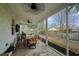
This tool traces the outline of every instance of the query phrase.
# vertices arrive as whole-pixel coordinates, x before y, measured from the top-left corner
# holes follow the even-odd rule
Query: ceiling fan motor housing
[[[36,8],[37,10],[37,7],[35,3],[32,3],[31,5],[31,9],[35,10]]]

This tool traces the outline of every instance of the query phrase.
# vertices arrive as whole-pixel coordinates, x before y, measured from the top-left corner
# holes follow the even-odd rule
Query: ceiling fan
[[[36,14],[36,15],[40,13],[45,10],[45,7],[43,3],[27,3],[23,4],[24,8],[23,6],[25,12],[27,13]]]
[[[31,9],[36,10],[37,8],[36,4],[34,3],[31,4]]]

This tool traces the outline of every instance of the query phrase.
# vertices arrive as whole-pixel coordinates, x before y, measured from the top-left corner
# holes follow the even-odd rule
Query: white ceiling
[[[18,17],[23,20],[25,20],[29,19],[30,20],[34,23],[36,23],[40,21],[41,20],[42,20],[47,17],[54,14],[55,13],[64,8],[68,6],[68,5],[72,5],[70,4],[62,3],[64,4],[60,3],[49,3],[37,4],[38,8],[38,10],[34,11],[30,9],[30,4],[28,3],[24,4],[20,3],[22,4],[18,3],[15,3],[17,4],[8,4],[12,10],[16,15]]]

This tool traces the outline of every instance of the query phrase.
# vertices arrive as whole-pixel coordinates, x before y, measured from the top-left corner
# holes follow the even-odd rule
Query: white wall
[[[10,45],[11,42],[13,42],[15,35],[11,35],[11,21],[13,17],[12,13],[8,11],[10,10],[8,9],[9,10],[6,9],[4,4],[0,4],[0,54],[6,51],[6,50]],[[6,44],[6,43],[8,43],[7,47]],[[16,20],[16,19],[15,18],[15,20]]]

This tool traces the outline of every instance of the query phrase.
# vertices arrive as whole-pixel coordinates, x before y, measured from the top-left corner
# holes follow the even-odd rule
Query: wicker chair
[[[36,41],[37,38],[35,36],[31,36],[33,37],[28,41],[28,47],[31,48],[36,48],[37,39]]]

